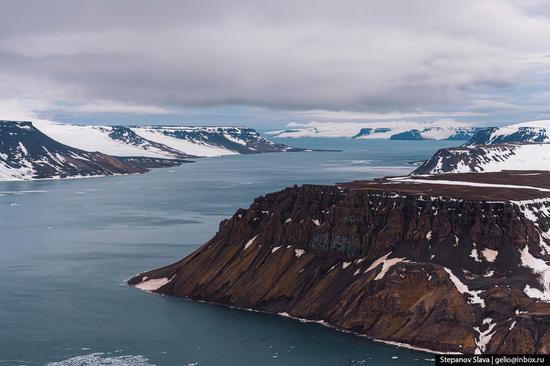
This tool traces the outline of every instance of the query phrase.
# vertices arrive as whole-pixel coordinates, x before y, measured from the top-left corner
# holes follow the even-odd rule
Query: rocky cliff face
[[[196,252],[177,263],[136,276],[128,283],[145,290],[323,322],[332,326],[382,340],[400,342],[438,351],[519,353],[524,352],[550,353],[550,310],[549,261],[550,199],[544,198],[520,202],[467,199],[458,198],[447,192],[446,196],[401,192],[398,184],[392,183],[392,188],[376,189],[354,185],[294,187],[256,199],[249,209],[239,209],[233,217],[221,223],[218,233]]]

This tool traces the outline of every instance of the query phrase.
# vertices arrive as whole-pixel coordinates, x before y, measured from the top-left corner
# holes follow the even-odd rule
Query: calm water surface
[[[213,236],[221,220],[231,215],[238,207],[247,207],[254,197],[294,184],[343,182],[352,180],[408,173],[413,167],[406,162],[428,158],[438,149],[458,142],[359,141],[346,139],[298,139],[283,141],[296,146],[341,149],[343,152],[314,152],[239,156],[205,159],[173,169],[159,169],[145,175],[56,181],[0,182],[0,365],[157,365],[161,366],[214,365],[431,365],[430,354],[401,349],[331,330],[316,324],[307,324],[275,316],[235,310],[142,292],[124,285],[125,280],[137,273],[179,260]]]

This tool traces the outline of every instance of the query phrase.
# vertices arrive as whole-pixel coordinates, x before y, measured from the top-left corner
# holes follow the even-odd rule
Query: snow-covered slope
[[[272,152],[304,151],[264,139],[254,129],[231,127],[169,127],[163,126],[141,127],[113,126],[90,126],[62,124],[48,121],[26,122],[0,121],[0,179],[30,179],[98,175],[106,175],[141,172],[151,168],[174,166],[189,161],[185,158]]]
[[[480,129],[465,145],[460,147],[441,149],[430,159],[417,169],[413,174],[432,174],[455,173],[486,172],[497,172],[505,170],[550,170],[550,119],[541,121],[533,121],[515,124],[505,127]]]
[[[208,157],[238,154],[237,153],[222,146],[208,143],[204,141],[192,139],[187,137],[186,134],[187,129],[181,129],[177,127],[172,128],[164,127],[136,127],[132,129],[141,136],[155,142],[163,144],[177,150],[186,152],[192,155]],[[190,130],[200,136],[202,132]]]
[[[184,151],[189,154],[199,156],[216,156],[236,154],[244,154],[270,152],[299,151],[298,150],[282,144],[278,144],[268,140],[259,135],[254,129],[239,127],[188,127],[166,126],[150,126],[146,127],[134,127],[131,129],[138,134],[152,141],[158,142],[180,151]]]
[[[448,148],[439,150],[431,159],[415,170],[413,174],[432,174],[455,173],[484,172],[496,172],[506,170],[550,170],[550,144],[543,143],[539,144],[535,143],[527,144],[506,144],[475,146],[466,146],[454,148]]]
[[[542,120],[540,121],[535,121],[525,122],[497,128],[498,127],[484,129],[480,130],[468,141],[467,145],[481,145],[498,144],[516,142],[534,142],[538,143],[543,142],[550,142],[550,120]]]
[[[184,158],[192,155],[146,139],[138,135],[128,127],[120,126],[87,126],[56,123],[44,121],[33,122],[34,126],[44,133],[60,143],[87,151],[98,151],[108,155],[129,157],[132,156],[138,156],[156,158]]]
[[[267,132],[271,136],[283,138],[324,137],[344,137],[366,139],[383,139],[406,140],[469,140],[475,133],[479,129],[474,127],[454,126],[442,126],[428,125],[420,123],[395,122],[384,124],[379,123],[375,124],[347,123],[310,122],[306,124],[291,124],[292,128],[285,130]]]
[[[123,126],[73,125],[56,123],[45,121],[38,121],[33,124],[47,135],[64,144],[86,151],[97,151],[110,155],[121,157],[133,157],[168,158],[207,157],[237,154],[243,154],[269,152],[298,151],[285,145],[275,143],[263,138],[254,130],[249,128],[229,127],[203,127],[137,126],[129,127]]]
[[[0,180],[19,180],[49,178],[56,178],[94,176],[113,175],[145,172],[145,169],[99,152],[89,152],[76,149],[62,144],[50,138],[37,129],[29,122],[0,121]]]

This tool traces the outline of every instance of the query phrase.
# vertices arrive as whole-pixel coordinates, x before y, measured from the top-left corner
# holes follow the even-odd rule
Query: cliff
[[[222,222],[216,235],[196,252],[174,264],[135,276],[128,283],[143,290],[323,322],[337,328],[362,334],[377,339],[404,343],[437,351],[518,353],[527,352],[550,353],[550,318],[549,259],[550,200],[543,188],[495,187],[491,190],[502,199],[482,199],[478,190],[470,190],[459,183],[382,180],[367,182],[356,182],[334,186],[306,186],[290,188],[258,198],[248,209],[240,209],[229,219]],[[547,186],[548,174],[542,174],[537,180],[540,186]],[[496,185],[499,178],[488,176],[483,184]]]

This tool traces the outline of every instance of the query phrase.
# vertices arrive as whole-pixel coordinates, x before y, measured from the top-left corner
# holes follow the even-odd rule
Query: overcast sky
[[[108,1],[0,0],[0,118],[45,118],[70,122],[131,123],[158,122],[204,124],[237,124],[271,127],[293,122],[323,121],[448,120],[467,121],[487,125],[550,117],[550,1],[419,0],[304,1],[300,0],[255,1],[154,1],[144,0]]]

